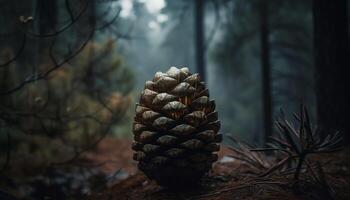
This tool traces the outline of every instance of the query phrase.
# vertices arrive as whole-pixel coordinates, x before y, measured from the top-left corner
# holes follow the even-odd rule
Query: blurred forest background
[[[234,136],[249,142],[262,145],[274,131],[273,122],[282,107],[288,113],[298,112],[301,103],[307,106],[314,122],[328,130],[338,129],[344,132],[348,143],[349,127],[348,118],[350,101],[347,96],[349,83],[348,73],[349,69],[349,4],[346,0],[277,0],[51,0],[12,1],[0,0],[0,150],[0,193],[0,200],[12,193],[39,199],[46,193],[79,197],[99,188],[106,175],[94,168],[102,163],[93,163],[86,157],[99,142],[107,138],[130,138],[135,104],[145,81],[151,78],[156,71],[166,71],[170,66],[189,67],[191,71],[199,73],[209,87],[210,95],[216,102],[224,136]],[[110,181],[117,178],[120,171],[108,175]]]

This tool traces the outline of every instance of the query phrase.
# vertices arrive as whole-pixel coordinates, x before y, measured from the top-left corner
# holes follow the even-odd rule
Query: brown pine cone
[[[187,68],[181,68],[171,67],[166,73],[158,72],[154,76],[153,81],[146,81],[144,89],[141,94],[140,101],[136,106],[136,114],[133,126],[134,137],[133,150],[135,150],[134,156],[134,160],[139,161],[138,166],[150,179],[156,180],[159,184],[164,185],[181,186],[196,183],[212,168],[212,163],[216,161],[218,157],[214,152],[218,151],[220,147],[218,143],[222,141],[222,135],[218,133],[220,126],[220,122],[218,119],[218,114],[215,110],[215,102],[209,99],[209,93],[198,74],[191,74]]]

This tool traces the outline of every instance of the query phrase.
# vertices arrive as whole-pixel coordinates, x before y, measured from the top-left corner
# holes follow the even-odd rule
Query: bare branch
[[[62,33],[67,30],[75,24],[87,10],[89,3],[89,1],[87,1],[83,8],[75,18],[72,18],[72,19],[69,24],[68,24],[59,30],[56,31],[52,33],[46,34],[39,34],[32,32],[27,31],[26,34],[27,34],[32,37],[43,38],[47,38],[56,36]],[[71,13],[69,14],[72,16],[74,16]],[[68,12],[71,12],[71,10],[68,10]]]

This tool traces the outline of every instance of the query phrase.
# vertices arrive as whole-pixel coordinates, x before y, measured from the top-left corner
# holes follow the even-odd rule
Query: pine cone
[[[133,148],[136,152],[134,154],[134,160],[139,161],[138,166],[149,178],[155,180],[162,185],[173,185],[177,186],[195,183],[211,169],[212,165],[218,158],[217,154],[212,153],[219,150],[220,147],[218,143],[222,141],[222,135],[217,133],[220,127],[214,101],[209,99],[209,94],[198,74],[191,74],[187,68],[181,68],[171,67],[166,73],[158,72],[154,76],[153,81],[146,81],[145,88],[141,94],[140,103],[136,105],[136,112],[135,121],[133,125],[134,139]]]

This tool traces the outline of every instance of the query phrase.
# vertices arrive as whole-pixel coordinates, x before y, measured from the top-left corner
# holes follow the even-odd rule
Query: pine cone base
[[[200,171],[186,167],[166,166],[165,167],[161,169],[161,173],[157,170],[150,170],[146,168],[143,165],[145,164],[140,164],[139,167],[150,179],[154,179],[155,180],[161,185],[163,185],[175,187],[185,187],[189,185],[195,185],[205,173],[205,171]]]

